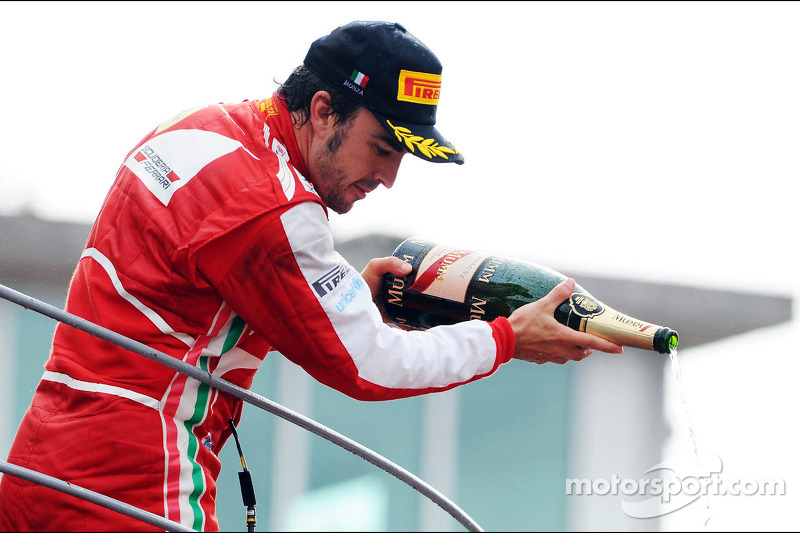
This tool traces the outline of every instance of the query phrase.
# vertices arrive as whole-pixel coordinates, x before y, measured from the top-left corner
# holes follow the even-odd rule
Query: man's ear
[[[328,128],[333,128],[335,120],[335,116],[331,104],[331,95],[326,91],[318,91],[313,95],[310,105],[309,114],[310,112],[309,120],[316,135],[324,135]]]

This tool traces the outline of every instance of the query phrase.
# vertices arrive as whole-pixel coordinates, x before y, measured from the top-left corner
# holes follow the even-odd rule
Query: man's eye
[[[376,151],[379,156],[386,156],[390,154],[390,151],[380,147],[381,146],[376,146]]]

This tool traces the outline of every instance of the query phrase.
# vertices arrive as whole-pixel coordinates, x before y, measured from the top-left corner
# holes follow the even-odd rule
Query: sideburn
[[[326,148],[331,155],[335,154],[341,146],[346,135],[352,125],[352,120],[348,120],[343,123],[336,126],[333,136],[327,141]]]

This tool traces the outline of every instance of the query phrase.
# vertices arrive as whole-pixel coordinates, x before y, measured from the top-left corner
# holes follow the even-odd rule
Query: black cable
[[[233,419],[230,419],[229,422],[242,465],[243,471],[238,473],[243,504],[246,508],[246,519],[247,531],[251,533],[255,531],[256,519],[256,509],[255,511],[256,499],[255,492],[250,471],[248,470]]]

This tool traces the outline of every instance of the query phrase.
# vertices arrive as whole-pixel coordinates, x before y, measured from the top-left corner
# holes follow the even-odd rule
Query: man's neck
[[[312,129],[309,122],[307,121],[301,125],[302,115],[298,112],[291,112],[292,122],[292,131],[294,135],[300,155],[307,169],[309,168],[309,158],[312,133]],[[311,177],[305,176],[309,179]]]

